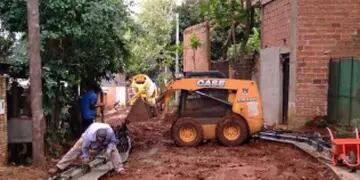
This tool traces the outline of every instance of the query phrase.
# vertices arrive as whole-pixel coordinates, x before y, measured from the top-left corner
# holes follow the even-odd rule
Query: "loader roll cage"
[[[226,78],[225,74],[221,72],[217,71],[206,71],[204,72],[184,72],[184,76],[185,78],[200,77],[204,77],[221,78]]]
[[[232,106],[233,105],[229,102],[219,98],[213,96],[206,93],[204,93],[200,91],[194,91],[194,93],[200,95],[200,96],[208,98],[224,104],[228,106]],[[191,91],[190,93],[192,93]]]
[[[258,92],[254,90],[250,91],[248,89],[257,89],[255,81],[233,79],[219,78],[197,77],[192,78],[186,78],[177,80],[170,82],[165,91],[161,93],[160,97],[157,101],[160,107],[165,107],[165,105],[169,103],[176,91],[181,91],[183,95],[184,93],[188,95],[196,95],[209,99],[213,100],[210,104],[202,103],[206,106],[210,108],[217,109],[214,107],[213,101],[217,102],[228,109],[228,106],[232,106],[234,109],[234,104],[238,108],[240,103],[243,101],[257,101],[257,103],[261,104],[261,101]],[[217,96],[206,92],[214,92],[214,90],[217,90],[226,92],[226,96]],[[208,109],[208,114],[204,112],[202,114],[204,115],[217,114]],[[231,103],[228,101],[231,100],[227,98],[230,93],[234,96]],[[180,113],[185,111],[185,106],[180,105]],[[188,100],[181,97],[181,101],[187,103],[183,100]],[[249,99],[240,99],[244,97],[251,98]],[[198,76],[200,74],[190,74]],[[260,113],[262,113],[262,110],[260,108]],[[219,115],[224,113],[221,112]],[[262,116],[261,114],[258,116]],[[218,104],[215,105],[218,106]]]
[[[164,102],[168,102],[175,92],[175,91],[182,90],[193,92],[198,91],[202,89],[217,89],[230,90],[237,91],[237,94],[241,89],[241,87],[248,86],[256,86],[256,84],[254,81],[242,80],[229,79],[219,78],[189,78],[185,79],[182,79],[170,82],[166,89],[161,95],[158,101],[166,100]],[[198,81],[203,80],[205,80],[204,79],[208,81],[217,81],[221,80],[224,81],[224,85],[212,86],[211,85],[207,86],[200,86],[198,85]],[[207,95],[205,94],[200,94],[205,96]],[[228,104],[228,103],[223,102],[223,103]]]
[[[227,101],[228,92],[226,90],[216,89],[203,89],[195,91],[190,91],[182,90],[181,95],[178,114],[181,116],[192,117],[221,117],[225,115],[227,110],[232,106],[230,102]]]

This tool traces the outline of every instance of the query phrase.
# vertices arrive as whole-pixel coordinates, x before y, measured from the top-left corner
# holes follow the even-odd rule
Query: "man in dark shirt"
[[[80,102],[81,110],[81,114],[83,121],[83,131],[84,131],[95,121],[96,117],[96,107],[102,106],[101,104],[97,104],[97,90],[96,86],[93,85],[88,87],[86,92],[85,93],[81,98]]]

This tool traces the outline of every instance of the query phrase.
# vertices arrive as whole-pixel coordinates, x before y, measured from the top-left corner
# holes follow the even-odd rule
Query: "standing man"
[[[81,98],[80,102],[81,110],[81,114],[83,122],[82,124],[83,128],[83,132],[84,131],[95,121],[96,117],[96,108],[102,106],[101,104],[97,104],[97,93],[99,89],[96,85],[92,84],[86,88],[86,91]]]
[[[112,162],[115,172],[120,173],[124,171],[121,157],[116,147],[117,141],[113,130],[109,124],[103,123],[96,123],[91,124],[88,128],[82,135],[81,137],[75,144],[62,158],[57,164],[55,168],[49,170],[49,174],[53,175],[66,169],[71,163],[71,162],[81,156],[83,164],[89,163],[92,158],[98,155],[105,155],[106,159],[110,160]]]

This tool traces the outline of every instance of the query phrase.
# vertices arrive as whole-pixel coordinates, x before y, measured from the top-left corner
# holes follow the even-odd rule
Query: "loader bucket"
[[[131,107],[126,119],[127,122],[142,121],[147,121],[151,119],[154,116],[152,111],[152,107],[147,103],[142,100],[142,98],[138,98],[135,102]]]

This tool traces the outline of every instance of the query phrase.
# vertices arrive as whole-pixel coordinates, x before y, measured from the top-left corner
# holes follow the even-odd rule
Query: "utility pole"
[[[176,49],[175,70],[175,75],[178,76],[179,74],[179,48],[178,50],[179,42],[179,13],[176,13],[176,44],[177,48]]]
[[[29,61],[30,73],[30,93],[31,101],[32,123],[32,151],[33,165],[36,167],[41,167],[45,165],[46,161],[44,153],[44,142],[45,122],[42,105],[42,81],[41,68],[40,45],[40,38],[39,15],[39,0],[27,0],[27,10],[28,32],[28,51],[30,62]]]
[[[179,69],[179,14],[177,11],[176,16],[176,46],[177,46],[176,50],[175,67],[175,77],[176,79],[179,75],[180,74]],[[180,96],[179,92],[176,92],[175,95],[175,105],[178,106],[179,104],[179,96]]]

